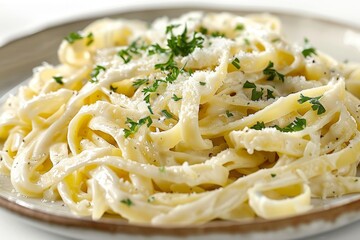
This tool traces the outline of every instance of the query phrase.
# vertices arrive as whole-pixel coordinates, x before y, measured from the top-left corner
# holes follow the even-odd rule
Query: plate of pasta
[[[283,238],[290,233],[297,238],[329,230],[359,220],[360,186],[358,171],[360,156],[360,55],[356,43],[359,37],[356,28],[319,20],[280,13],[220,11],[199,9],[157,9],[77,22],[49,29],[4,47],[9,49],[44,39],[41,35],[64,34],[50,45],[52,50],[44,63],[33,61],[14,75],[10,74],[11,68],[0,70],[9,75],[1,90],[8,93],[1,98],[0,127],[0,205],[39,222],[50,221],[49,230],[74,236],[55,229],[72,227],[78,238],[96,239],[101,234],[111,237],[122,235],[132,239],[146,235],[176,238],[187,236],[202,238],[214,236],[230,239],[240,236],[269,238]],[[27,67],[36,67],[32,75],[23,82],[29,74]],[[84,231],[97,233],[92,235],[80,235]],[[53,60],[57,46],[57,60]],[[11,91],[11,86],[21,84]]]

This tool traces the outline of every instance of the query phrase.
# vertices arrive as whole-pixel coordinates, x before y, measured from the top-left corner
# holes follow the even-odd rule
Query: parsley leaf
[[[150,56],[155,54],[166,53],[167,49],[162,48],[157,42],[156,44],[150,45],[148,48],[148,55]]]
[[[316,50],[315,48],[311,47],[309,48],[307,48],[302,51],[302,53],[305,58],[312,55],[312,54],[317,55]]]
[[[240,69],[240,60],[237,58],[235,58],[232,62],[232,64],[235,68]]]
[[[200,26],[199,31],[201,33],[204,35],[207,35],[208,33],[208,29],[202,26]]]
[[[248,81],[246,81],[243,86],[243,88],[256,88],[256,85],[255,84]]]
[[[132,85],[137,88],[141,87],[140,86],[149,82],[149,79],[136,79],[133,83]]]
[[[72,32],[67,36],[63,38],[70,44],[72,44],[78,40],[84,39],[83,38],[83,37],[80,33],[76,32]]]
[[[306,123],[306,119],[296,117],[296,118],[293,122],[286,126],[287,127],[282,128],[278,126],[274,126],[276,129],[282,132],[292,132],[299,131],[303,130],[306,126],[307,122]]]
[[[270,60],[267,66],[263,71],[263,74],[268,76],[267,79],[269,81],[271,81],[275,79],[276,77],[283,82],[284,82],[284,77],[286,77],[282,74],[278,72],[273,68],[274,66],[273,62],[271,61]]]
[[[117,92],[115,91],[119,88],[117,87],[115,87],[111,85],[110,86],[110,90],[113,92]]]
[[[250,46],[250,42],[249,39],[245,38],[244,41],[244,43],[248,46]]]
[[[100,71],[106,71],[106,68],[100,65],[97,65],[92,71],[90,75],[91,77],[91,78],[90,82],[95,83],[97,83],[99,81],[98,78],[97,78],[100,73]]]
[[[203,86],[206,85],[206,82],[200,81],[199,84]]]
[[[251,127],[250,128],[250,129],[261,130],[265,128],[266,128],[264,122],[257,122],[256,124]]]
[[[300,94],[300,99],[298,99],[298,102],[301,104],[308,102],[312,104],[312,109],[315,111],[317,111],[317,115],[319,115],[325,112],[326,112],[326,110],[323,105],[319,102],[319,100],[322,96],[323,95],[316,97],[309,97],[305,96],[302,94]]]
[[[175,94],[173,94],[172,98],[174,101],[178,101],[182,99],[182,97],[179,97]]]
[[[128,117],[125,123],[128,124],[129,128],[130,129],[125,129],[123,130],[125,135],[124,134],[125,138],[126,138],[135,133],[139,130],[140,127],[146,123],[147,123],[147,127],[148,127],[152,124],[152,120],[150,116],[146,116],[148,117],[141,118],[138,122],[136,122]]]
[[[93,33],[89,33],[86,37],[87,39],[86,46],[90,46],[94,41],[94,37]]]
[[[238,23],[235,28],[235,30],[241,31],[245,29],[245,28],[244,24],[240,23]]]
[[[168,47],[171,49],[172,53],[176,56],[186,56],[193,52],[196,48],[202,48],[204,39],[202,37],[198,36],[196,32],[195,31],[191,40],[188,39],[187,32],[187,26],[185,26],[184,31],[179,35],[175,36],[172,31],[175,25],[171,25],[167,27],[167,33],[171,32],[171,35],[167,42]]]
[[[309,40],[306,38],[304,38],[304,43],[306,47],[306,48],[303,49],[302,54],[305,58],[312,55],[317,55],[316,50],[314,47],[309,47]]]
[[[276,177],[276,174],[274,173],[272,173],[270,174],[272,178]]]
[[[129,63],[131,61],[132,57],[132,55],[127,51],[129,50],[124,49],[122,50],[121,50],[117,53],[119,57],[121,57],[123,59],[124,63]]]
[[[256,90],[256,86],[255,84],[248,81],[246,81],[243,86],[243,88],[252,88],[252,92],[251,99],[252,101],[256,101],[262,98],[263,94],[263,89],[262,87],[260,91],[258,91]]]
[[[164,110],[161,111],[164,116],[168,119],[173,118],[173,115],[171,113],[164,109]]]
[[[214,31],[216,32],[212,32],[211,35],[213,37],[225,37],[225,33],[222,33],[218,31]]]
[[[226,116],[229,118],[233,116],[235,116],[228,110],[226,110]]]
[[[70,44],[72,44],[79,40],[83,39],[85,37],[78,32],[72,32],[67,36],[63,38]],[[86,37],[87,39],[86,46],[87,46],[91,45],[94,41],[94,37],[93,33],[90,32]]]
[[[270,99],[275,99],[275,96],[273,95],[273,91],[269,89],[267,89],[267,97],[266,95],[268,101]]]
[[[129,207],[135,204],[128,198],[125,199],[121,200],[120,202],[128,206]]]
[[[53,78],[58,84],[63,85],[64,84],[62,80],[64,78],[61,76],[53,76]]]

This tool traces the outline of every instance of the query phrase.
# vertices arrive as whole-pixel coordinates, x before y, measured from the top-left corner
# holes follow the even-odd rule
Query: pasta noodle
[[[117,215],[131,222],[167,225],[199,224],[218,219],[237,221],[259,217],[270,219],[292,216],[312,210],[312,199],[334,197],[360,192],[359,178],[356,174],[360,157],[359,64],[338,62],[315,48],[307,38],[303,43],[289,43],[282,34],[280,21],[274,16],[266,14],[249,15],[244,17],[226,13],[212,13],[192,12],[175,19],[159,18],[150,25],[141,21],[104,19],[96,21],[80,32],[72,33],[63,40],[58,51],[60,65],[44,64],[36,69],[28,84],[21,86],[15,96],[9,96],[3,106],[0,117],[1,173],[9,176],[16,191],[24,195],[49,200],[62,200],[74,214],[100,219],[105,215]]]

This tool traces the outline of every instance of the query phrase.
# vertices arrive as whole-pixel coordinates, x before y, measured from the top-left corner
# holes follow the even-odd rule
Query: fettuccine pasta
[[[312,199],[334,197],[360,192],[360,184],[356,175],[360,154],[359,114],[360,64],[338,62],[315,48],[307,38],[295,44],[287,42],[281,31],[281,23],[274,15],[262,14],[242,17],[226,13],[211,13],[191,12],[176,19],[160,18],[150,24],[136,20],[108,19],[98,20],[79,32],[71,33],[63,40],[58,51],[60,65],[54,66],[46,63],[36,69],[28,84],[19,87],[17,95],[8,97],[3,106],[0,118],[1,173],[9,176],[16,191],[26,196],[40,198],[51,201],[60,199],[75,214],[99,219],[106,215],[117,215],[134,223],[147,223],[157,225],[178,225],[199,224],[218,219],[237,221],[259,217],[267,219],[287,217],[312,210]]]

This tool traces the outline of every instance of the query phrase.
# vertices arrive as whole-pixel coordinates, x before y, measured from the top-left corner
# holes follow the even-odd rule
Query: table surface
[[[108,13],[141,7],[155,7],[164,4],[168,6],[183,6],[186,4],[190,4],[195,1],[178,1],[154,0],[150,1],[142,0],[121,1],[105,0],[54,0],[50,1],[46,0],[37,0],[33,1],[25,0],[0,0],[0,47],[10,41],[45,28],[66,22],[81,19],[90,16],[102,15]],[[323,18],[331,19],[345,23],[356,24],[360,26],[360,15],[356,6],[356,1],[350,0],[334,1],[336,0],[300,0],[296,1],[286,0],[274,0],[270,1],[266,0],[240,0],[236,1],[230,0],[221,0],[221,7],[241,6],[254,9],[258,8],[272,10],[279,10],[293,12],[301,12],[306,15],[319,16]],[[46,240],[50,239],[54,240],[67,239],[61,236],[54,235],[45,231],[35,228],[19,220],[17,216],[4,209],[0,209],[0,225],[1,239],[12,240],[27,239]],[[322,234],[308,239],[325,239],[330,240],[341,239],[356,239],[360,232],[360,221],[328,233]],[[219,1],[205,0],[196,0],[196,6],[214,4],[220,6]]]

